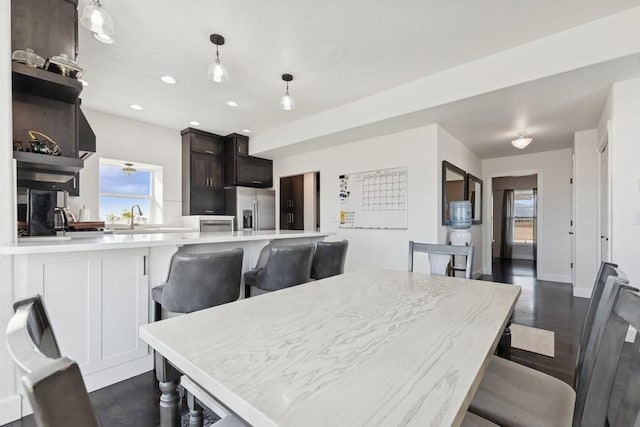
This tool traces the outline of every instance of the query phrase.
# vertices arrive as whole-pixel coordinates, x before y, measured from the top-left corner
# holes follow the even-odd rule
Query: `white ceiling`
[[[202,129],[223,134],[250,128],[255,133],[293,121],[530,41],[639,5],[640,0],[537,0],[534,8],[530,0],[493,0],[458,2],[444,0],[366,1],[255,0],[125,1],[102,0],[115,22],[115,45],[104,45],[94,40],[81,27],[79,63],[87,70],[84,77],[90,84],[83,92],[83,106],[179,130],[188,126],[191,120],[199,121]],[[479,111],[473,100],[455,106],[456,110],[441,122],[448,130],[483,157],[505,154],[495,146],[495,136],[513,128],[513,111],[536,116],[540,125],[548,127],[549,137],[563,132],[561,116],[585,105],[583,113],[591,120],[606,94],[600,84],[587,94],[588,83],[573,95],[539,96],[539,92],[512,92],[506,104],[499,98],[490,98],[493,107]],[[221,33],[228,41],[221,49],[221,58],[230,72],[229,83],[217,84],[206,80],[206,68],[215,53],[208,34]],[[279,75],[285,72],[293,73],[292,92],[298,107],[289,113],[279,110],[277,102],[285,89]],[[162,83],[158,77],[169,73],[179,81],[175,86]],[[544,136],[536,137],[537,147],[548,147]],[[224,103],[235,99],[241,106],[232,109]],[[129,104],[140,104],[145,108],[141,112],[130,109]]]

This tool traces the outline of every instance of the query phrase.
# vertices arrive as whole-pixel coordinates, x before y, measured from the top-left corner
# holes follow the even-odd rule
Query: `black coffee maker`
[[[33,236],[42,236],[55,235],[57,231],[63,231],[66,227],[66,221],[62,209],[58,208],[58,191],[30,189],[28,191],[27,219],[28,235]]]

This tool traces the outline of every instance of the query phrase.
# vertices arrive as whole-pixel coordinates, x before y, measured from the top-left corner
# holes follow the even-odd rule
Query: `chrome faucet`
[[[137,208],[139,216],[142,216],[143,214],[139,205],[138,204],[134,204],[131,208],[131,215],[130,229],[133,229],[135,225],[134,222],[134,208],[138,207]]]

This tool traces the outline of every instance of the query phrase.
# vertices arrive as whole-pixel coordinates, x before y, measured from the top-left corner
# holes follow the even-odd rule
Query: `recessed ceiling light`
[[[100,34],[95,32],[91,32],[94,39],[102,43],[107,44],[113,44],[115,41],[112,36],[104,34]]]
[[[251,133],[251,130],[249,129],[243,129],[242,132],[247,133]]]
[[[81,82],[82,86],[88,86],[89,84],[88,82],[82,79],[78,79],[79,82]]]
[[[170,84],[174,84],[177,82],[175,78],[169,75],[165,75],[160,78],[164,83]]]
[[[235,101],[228,101],[226,104],[231,107],[237,107],[240,105]]]
[[[142,110],[143,108],[143,107],[137,104],[131,104],[130,107],[131,108],[135,110]]]
[[[190,121],[189,124],[194,126],[198,126],[201,124],[197,121]]]

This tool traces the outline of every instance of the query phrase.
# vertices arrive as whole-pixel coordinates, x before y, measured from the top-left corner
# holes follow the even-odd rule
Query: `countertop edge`
[[[177,246],[200,244],[241,242],[319,237],[325,237],[333,233],[327,232],[272,232],[256,232],[247,233],[243,232],[223,233],[202,233],[198,232],[186,233],[161,233],[106,236],[91,238],[80,238],[64,241],[40,242],[21,242],[5,245],[0,245],[0,255],[22,255],[48,253],[62,253],[86,251],[111,250],[146,247]]]

